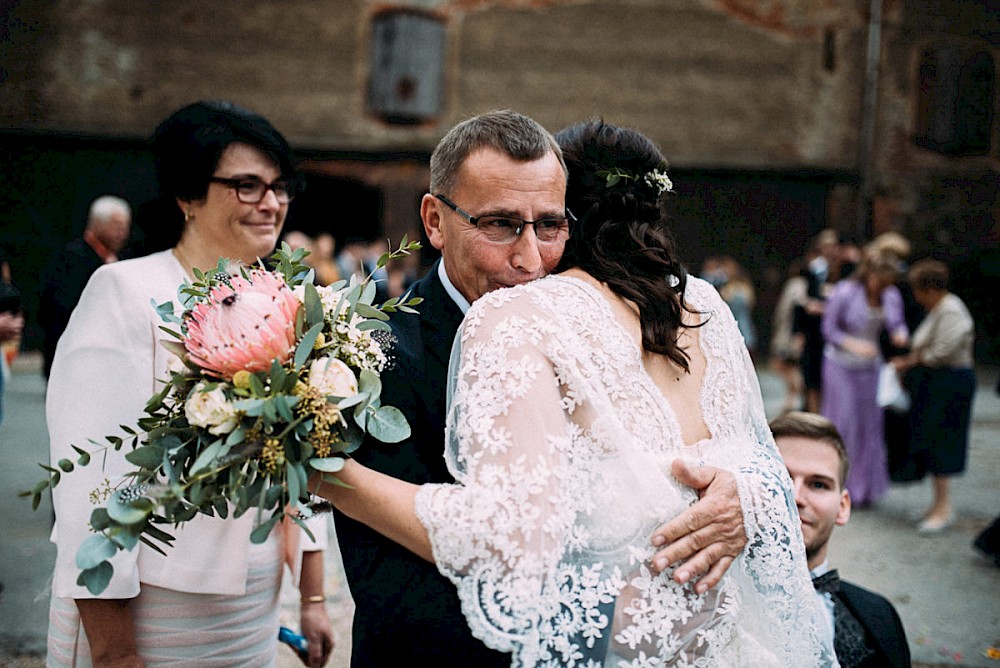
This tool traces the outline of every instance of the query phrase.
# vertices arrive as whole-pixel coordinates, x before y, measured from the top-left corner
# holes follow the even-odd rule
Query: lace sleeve
[[[734,472],[738,479],[750,546],[717,587],[703,595],[672,580],[672,570],[652,573],[650,536],[657,525],[685,509],[697,496],[670,475],[671,462],[687,450],[663,400],[642,367],[639,350],[614,320],[605,302],[563,278],[491,293],[475,303],[463,323],[453,356],[454,382],[448,416],[446,459],[456,484],[423,486],[416,499],[417,514],[428,531],[438,569],[456,585],[462,608],[473,634],[491,648],[512,653],[512,666],[745,666],[766,667],[835,665],[821,647],[811,615],[820,611],[805,568],[801,537],[794,532],[786,478],[763,419],[763,409],[749,400],[748,369],[733,361],[746,354],[730,314],[716,344],[725,355],[705,392],[723,422],[713,422],[713,464]]]
[[[751,442],[755,444],[749,462],[739,468],[737,474],[749,542],[740,560],[737,578],[744,581],[745,607],[760,614],[747,615],[746,632],[762,638],[770,636],[776,653],[785,665],[838,666],[832,643],[823,631],[825,623],[808,571],[799,517],[790,480],[767,424],[756,374],[748,357],[746,361],[748,379],[752,387],[750,405]]]
[[[691,292],[702,310],[712,315],[702,331],[702,349],[708,361],[703,402],[706,420],[714,436],[712,449],[705,453],[704,463],[731,471],[736,476],[748,545],[726,576],[741,598],[736,632],[742,639],[740,665],[837,666],[831,640],[824,635],[825,623],[808,571],[800,523],[790,480],[768,426],[761,392],[754,364],[742,340],[735,321],[715,291],[699,281]]]
[[[576,481],[559,474],[570,471],[565,454],[573,434],[554,367],[544,351],[547,326],[525,309],[499,310],[484,304],[470,312],[457,338],[452,367],[460,370],[452,379],[446,459],[458,485],[430,486],[418,496],[418,513],[429,528],[437,564],[458,586],[463,608],[475,634],[492,648],[507,651],[534,644],[530,637],[538,631],[539,608],[545,606],[546,572],[552,572],[571,533]]]

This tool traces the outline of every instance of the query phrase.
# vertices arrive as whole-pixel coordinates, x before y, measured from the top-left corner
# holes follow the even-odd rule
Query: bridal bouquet
[[[122,426],[128,437],[109,436],[95,451],[73,446],[79,457],[43,466],[50,475],[22,496],[31,496],[36,509],[44,489],[57,486],[61,477],[112,448],[130,447],[124,458],[136,467],[119,483],[108,481],[90,496],[98,505],[89,517],[93,535],[82,544],[75,559],[81,572],[77,582],[95,594],[105,590],[114,570],[109,561],[119,550],[132,550],[139,540],[162,553],[174,538],[161,527],[180,524],[202,514],[227,518],[256,509],[261,518],[250,538],[259,544],[286,515],[309,532],[302,520],[313,513],[307,480],[314,473],[334,474],[343,467],[343,456],[358,448],[366,433],[383,442],[396,443],[409,436],[410,428],[400,410],[380,404],[380,373],[390,364],[393,339],[386,322],[393,311],[411,312],[421,300],[405,296],[374,305],[376,287],[371,277],[317,287],[303,259],[307,252],[283,246],[274,254],[274,269],[236,265],[223,259],[212,273],[194,272],[196,281],[179,286],[180,314],[171,301],[155,307],[166,324],[160,327],[170,338],[161,342],[169,352],[169,375],[160,391],[150,398],[136,427]],[[421,246],[404,238],[397,249],[378,259],[377,269]]]

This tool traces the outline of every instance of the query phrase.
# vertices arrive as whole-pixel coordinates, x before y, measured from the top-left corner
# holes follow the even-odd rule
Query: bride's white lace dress
[[[457,338],[450,402],[446,459],[457,484],[424,486],[417,496],[417,514],[428,529],[439,569],[456,584],[471,631],[489,647],[513,653],[513,666],[702,666],[793,667],[837,665],[831,644],[823,638],[820,607],[807,570],[797,514],[786,473],[768,430],[755,373],[732,315],[711,285],[689,278],[686,300],[708,323],[696,331],[707,365],[699,403],[712,438],[686,447],[672,408],[641,364],[641,353],[595,287],[573,277],[553,276],[520,287],[492,292],[475,302]],[[676,456],[731,470],[738,480],[748,545],[717,587],[701,595],[650,569],[652,529],[696,501],[696,492],[676,482],[669,469]]]

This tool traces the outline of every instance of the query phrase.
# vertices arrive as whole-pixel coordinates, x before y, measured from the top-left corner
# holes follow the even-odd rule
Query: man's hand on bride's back
[[[717,584],[747,543],[744,527],[744,520],[735,477],[729,471],[709,466],[695,466],[678,458],[672,465],[672,473],[682,483],[699,491],[699,500],[675,518],[658,527],[652,537],[652,544],[661,548],[654,556],[652,566],[660,572],[672,564],[679,564],[673,576],[674,580],[682,584],[701,576],[694,588],[699,593],[703,593]]]

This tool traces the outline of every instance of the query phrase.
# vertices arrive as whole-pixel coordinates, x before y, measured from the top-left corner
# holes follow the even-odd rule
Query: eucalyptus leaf
[[[411,429],[403,413],[398,409],[392,406],[382,406],[369,416],[367,424],[368,431],[374,438],[386,443],[398,443],[409,437],[411,433]]]
[[[245,440],[245,430],[243,426],[239,426],[229,433],[225,440],[225,444],[228,446],[232,446],[240,444]]]
[[[345,459],[338,457],[332,457],[330,458],[316,458],[309,460],[309,465],[316,470],[327,473],[336,473],[343,469],[345,463]]]
[[[364,285],[363,290],[358,301],[355,305],[357,306],[364,305],[368,305],[372,304],[377,294],[377,288],[375,280],[369,280]]]
[[[337,405],[338,409],[343,410],[359,404],[366,403],[369,401],[369,396],[367,392],[358,392],[352,396],[343,398],[337,401]]]
[[[104,591],[107,587],[113,574],[113,567],[109,562],[105,561],[92,568],[82,571],[78,577],[77,582],[78,585],[85,586],[92,595],[96,596]]]
[[[106,508],[102,507],[98,507],[91,512],[90,523],[91,527],[96,531],[102,531],[111,526],[111,521]]]
[[[380,320],[371,319],[373,320],[365,320],[358,323],[356,327],[360,331],[379,330],[392,332],[391,328],[387,323]]]
[[[285,494],[285,490],[283,486],[279,484],[275,484],[268,488],[264,496],[265,499],[264,508],[271,508],[278,504],[282,499]]]
[[[233,405],[236,410],[244,413],[249,416],[254,417],[260,416],[264,413],[265,399],[256,398],[254,399],[249,399],[234,401]],[[261,385],[262,391],[263,393],[263,388]]]
[[[299,526],[303,530],[310,540],[315,542],[316,539],[309,526],[305,523],[301,517],[297,516],[292,516],[293,522]]]
[[[356,406],[353,412],[353,418],[358,427],[363,431],[367,431],[367,424],[370,411],[369,410],[369,403]]]
[[[200,472],[213,466],[216,460],[223,453],[223,442],[221,439],[214,442],[202,451],[190,468],[191,475],[195,476]]]
[[[285,422],[290,423],[294,421],[294,416],[291,409],[297,404],[299,398],[294,396],[280,396],[273,399],[278,413],[279,415]]]
[[[163,549],[150,539],[143,535],[139,536],[140,541],[148,546],[155,551],[164,556],[167,556],[167,554]]]
[[[146,445],[133,450],[125,455],[125,459],[129,462],[139,467],[152,470],[160,466],[163,462],[165,450],[163,448],[151,445]]]
[[[126,488],[115,492],[110,496],[106,505],[109,517],[115,522],[122,525],[135,525],[144,522],[152,512],[154,505],[151,499],[143,497],[127,502],[122,500],[123,493],[133,494],[132,488]]]
[[[389,316],[379,309],[362,302],[356,305],[356,312],[363,317],[368,318],[375,318],[379,320],[389,320]]]
[[[174,536],[162,530],[151,524],[144,528],[144,533],[148,534],[152,538],[165,544],[170,545],[175,540]]]
[[[297,370],[301,368],[312,351],[318,336],[324,327],[324,323],[321,318],[321,321],[309,328],[296,348],[294,359],[294,365]]]
[[[70,446],[80,455],[77,460],[77,464],[81,466],[86,466],[90,461],[91,457],[90,453],[74,445]]]
[[[299,474],[294,470],[295,466],[301,466],[301,464],[290,462],[288,462],[286,466],[286,482],[290,499],[294,500],[298,500],[301,490]]]
[[[254,396],[261,397],[266,395],[266,391],[258,373],[251,373],[249,380],[250,388]]]
[[[98,533],[90,536],[85,540],[81,544],[77,550],[75,562],[77,567],[83,570],[93,568],[113,557],[118,551],[117,546],[112,542],[102,533]]]
[[[379,375],[368,369],[362,369],[358,377],[359,385],[359,391],[364,392],[374,398],[380,396],[382,389],[382,383]]]
[[[250,537],[251,541],[256,544],[263,543],[272,529],[280,518],[280,514],[276,514],[260,525],[253,530]]]
[[[315,286],[311,283],[304,283],[304,304],[306,311],[306,321],[310,328],[318,324],[322,324],[324,317],[322,301]]]
[[[142,531],[135,530],[135,527],[126,527],[113,527],[109,532],[109,537],[123,550],[132,550],[138,544]]]

